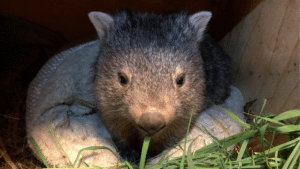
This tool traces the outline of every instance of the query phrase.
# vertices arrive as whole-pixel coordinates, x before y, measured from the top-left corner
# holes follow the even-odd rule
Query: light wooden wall
[[[279,113],[293,109],[299,109],[299,0],[264,0],[250,13],[229,33],[220,41],[221,46],[234,60],[236,75],[234,85],[242,91],[246,102],[257,99],[252,108],[257,114],[259,112],[263,97],[268,100],[265,108],[264,113]]]

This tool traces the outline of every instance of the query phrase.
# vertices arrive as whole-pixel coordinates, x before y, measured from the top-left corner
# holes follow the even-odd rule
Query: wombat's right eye
[[[119,83],[123,86],[125,86],[128,82],[128,77],[123,73],[119,72],[118,75]]]
[[[180,75],[180,76],[176,78],[176,83],[178,87],[181,87],[183,85],[185,80],[185,76],[184,75]]]

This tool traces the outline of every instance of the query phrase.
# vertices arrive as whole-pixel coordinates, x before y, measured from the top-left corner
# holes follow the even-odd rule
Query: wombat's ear
[[[199,12],[194,14],[189,17],[189,21],[190,23],[194,28],[196,32],[196,35],[199,42],[202,38],[204,32],[206,28],[208,23],[210,20],[212,16],[212,13],[208,11],[201,11],[203,12]]]
[[[97,32],[100,39],[101,40],[104,36],[105,35],[107,30],[113,25],[113,17],[111,15],[101,12],[90,12],[88,15],[90,20],[94,26]]]

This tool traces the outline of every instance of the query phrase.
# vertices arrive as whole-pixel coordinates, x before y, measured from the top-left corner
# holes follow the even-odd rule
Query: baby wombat
[[[90,12],[89,17],[97,31],[100,39],[100,47],[99,57],[95,64],[95,76],[93,82],[93,88],[101,119],[111,134],[121,156],[132,162],[137,159],[143,143],[144,136],[151,135],[151,140],[148,154],[152,156],[157,155],[167,148],[179,142],[186,134],[191,113],[193,123],[201,111],[215,104],[222,104],[230,94],[231,60],[205,31],[211,16],[211,12],[201,12],[188,16],[186,12],[159,15],[151,13],[133,13],[125,10],[113,16],[100,12]]]

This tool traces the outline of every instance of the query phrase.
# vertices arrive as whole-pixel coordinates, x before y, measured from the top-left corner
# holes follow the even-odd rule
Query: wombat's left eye
[[[185,75],[180,75],[180,76],[176,78],[176,83],[178,87],[184,86],[183,85],[185,81]]]

